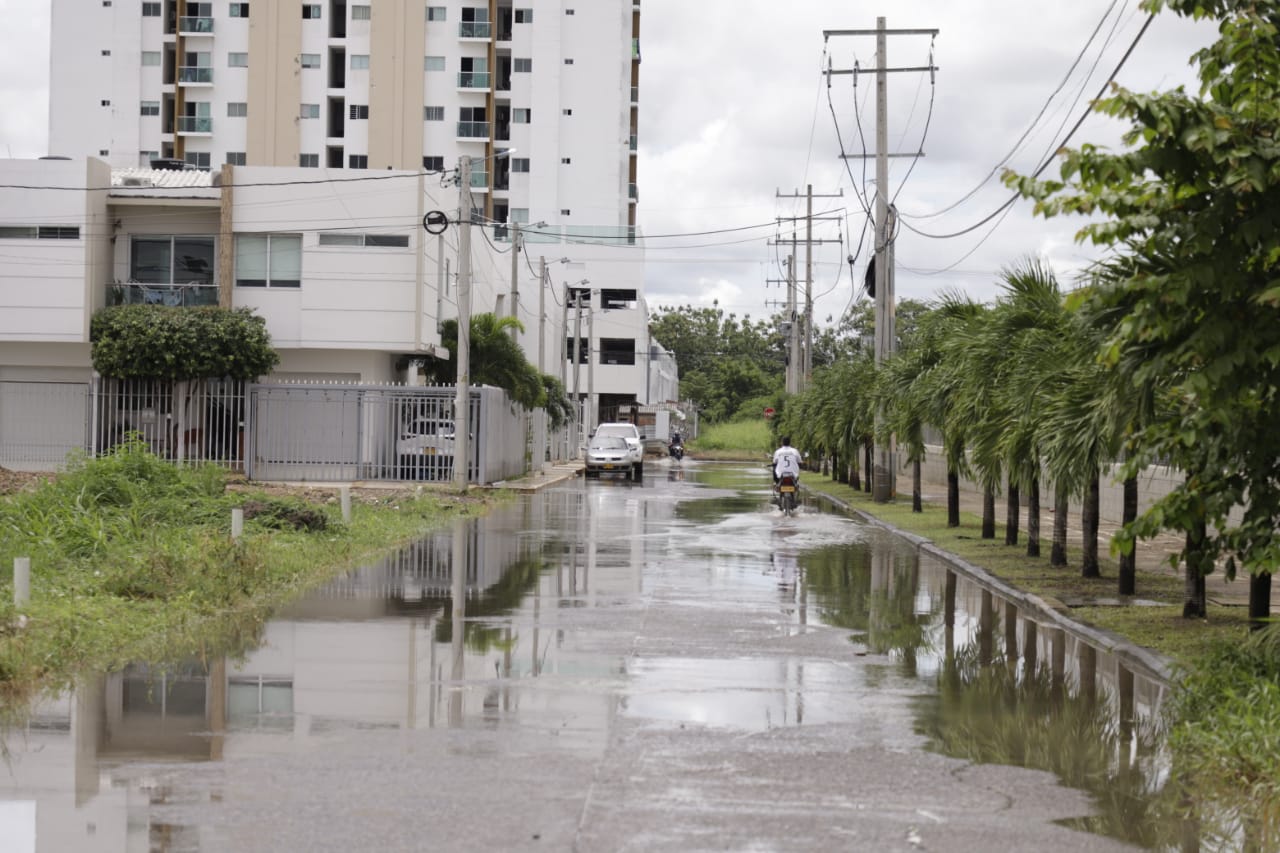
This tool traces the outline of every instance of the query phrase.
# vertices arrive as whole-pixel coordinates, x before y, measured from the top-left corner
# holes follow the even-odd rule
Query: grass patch
[[[214,466],[179,468],[157,458],[140,442],[129,442],[103,458],[74,460],[66,474],[31,491],[0,498],[0,566],[9,567],[17,556],[31,557],[31,602],[19,613],[14,609],[11,573],[0,572],[0,706],[13,711],[42,690],[63,688],[81,671],[112,671],[132,661],[155,661],[202,654],[205,649],[252,642],[271,609],[351,566],[420,536],[452,516],[477,512],[484,501],[435,493],[387,493],[353,501],[351,523],[344,523],[335,494],[323,503],[273,495],[263,490],[228,492],[226,471]],[[229,538],[231,508],[246,508],[244,535],[238,543]]]
[[[773,437],[766,420],[752,419],[711,425],[702,429],[698,437],[686,444],[690,452],[707,459],[750,459],[767,457],[775,450]]]
[[[981,517],[962,511],[960,528],[947,528],[945,504],[925,503],[921,513],[912,513],[909,499],[876,504],[869,494],[815,473],[806,474],[807,484],[897,528],[930,539],[935,545],[1026,591],[1052,601],[1061,602],[1082,598],[1115,597],[1117,588],[1118,562],[1100,554],[1101,578],[1082,578],[1078,546],[1067,554],[1072,563],[1063,569],[1049,565],[1048,523],[1042,531],[1042,556],[1034,559],[1025,555],[1025,530],[1019,546],[1004,545],[1004,525],[997,525],[995,539],[980,539]],[[1246,609],[1212,606],[1207,620],[1186,620],[1181,617],[1183,589],[1181,576],[1138,570],[1137,596],[1165,606],[1103,606],[1070,608],[1074,619],[1114,632],[1182,663],[1197,660],[1226,638],[1242,639],[1247,632]]]

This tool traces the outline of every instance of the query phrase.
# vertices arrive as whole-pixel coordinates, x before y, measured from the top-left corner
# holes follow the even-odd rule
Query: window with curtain
[[[301,284],[301,235],[279,234],[238,234],[236,238],[236,285],[243,287],[270,287],[299,288]]]

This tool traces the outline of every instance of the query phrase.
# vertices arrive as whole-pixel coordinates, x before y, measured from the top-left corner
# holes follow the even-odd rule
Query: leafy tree
[[[527,409],[546,407],[553,426],[562,425],[573,408],[558,379],[538,372],[525,356],[523,351],[510,335],[510,329],[523,329],[518,319],[508,316],[499,318],[490,312],[472,315],[470,324],[469,377],[472,384],[489,385],[506,390],[514,401]],[[458,327],[456,318],[443,322],[440,341],[451,351],[450,359],[433,363],[431,373],[434,382],[455,383],[457,376]]]
[[[1167,527],[1189,532],[1182,555],[1188,574],[1187,616],[1204,616],[1203,586],[1195,576],[1212,570],[1217,555],[1228,555],[1227,574],[1233,576],[1237,561],[1252,574],[1250,615],[1263,617],[1269,606],[1270,574],[1280,561],[1280,398],[1280,169],[1276,168],[1280,130],[1280,5],[1239,0],[1145,0],[1152,12],[1168,7],[1179,15],[1219,20],[1219,39],[1194,56],[1200,82],[1198,97],[1179,90],[1142,95],[1117,86],[1097,109],[1131,123],[1124,140],[1131,148],[1118,153],[1087,145],[1065,152],[1060,182],[1007,176],[1006,181],[1037,201],[1036,210],[1046,216],[1073,213],[1105,215],[1081,229],[1079,237],[1113,249],[1112,276],[1092,292],[1105,341],[1102,360],[1133,386],[1169,382],[1176,415],[1143,424],[1130,441],[1125,473],[1133,474],[1158,457],[1167,458],[1189,475],[1183,484],[1153,506],[1125,532],[1124,548]],[[1228,512],[1243,505],[1243,520],[1229,519]]]
[[[90,324],[91,357],[94,369],[103,376],[122,379],[146,379],[176,381],[226,377],[238,380],[253,380],[270,372],[279,363],[279,355],[272,346],[264,319],[247,308],[193,307],[189,308],[154,305],[121,305],[104,308],[95,313]]]

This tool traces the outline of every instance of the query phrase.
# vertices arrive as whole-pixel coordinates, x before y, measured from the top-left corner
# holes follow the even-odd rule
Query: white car
[[[623,438],[627,443],[629,452],[628,459],[631,465],[631,475],[633,480],[643,480],[643,439],[637,426],[630,423],[617,422],[600,424],[593,434],[593,439],[606,436]]]
[[[451,479],[453,475],[454,435],[454,423],[450,420],[419,417],[407,425],[397,441],[396,450],[400,472],[398,478],[408,480],[430,480],[441,481]]]
[[[596,435],[592,439],[586,453],[585,462],[585,477],[590,478],[597,478],[603,473],[615,473],[626,474],[629,479],[634,469],[630,446],[622,436]]]

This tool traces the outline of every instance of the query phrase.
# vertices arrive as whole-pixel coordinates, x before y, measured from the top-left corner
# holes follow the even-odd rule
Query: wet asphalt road
[[[917,703],[931,684],[891,655],[870,652],[863,632],[841,625],[838,604],[812,594],[802,565],[813,552],[871,548],[872,574],[890,588],[915,555],[885,535],[812,506],[788,520],[768,505],[768,476],[763,470],[685,462],[648,464],[644,483],[576,480],[525,497],[298,602],[267,627],[262,647],[211,665],[211,674],[156,687],[137,672],[112,675],[45,710],[50,724],[9,740],[14,757],[0,791],[0,828],[22,826],[21,802],[34,802],[36,837],[32,851],[575,850],[585,851],[1080,850],[1130,849],[1117,842],[1052,823],[1091,812],[1089,799],[1042,772],[962,762],[927,751],[915,724]],[[452,630],[466,599],[465,636]]]

